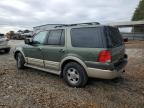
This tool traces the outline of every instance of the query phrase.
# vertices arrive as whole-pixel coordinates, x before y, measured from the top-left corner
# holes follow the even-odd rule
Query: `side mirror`
[[[32,38],[27,38],[24,40],[25,44],[29,44],[28,45],[32,44]]]
[[[123,40],[124,42],[128,42],[128,38],[124,38]]]

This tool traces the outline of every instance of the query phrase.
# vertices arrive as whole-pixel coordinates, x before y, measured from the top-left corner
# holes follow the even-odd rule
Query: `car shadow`
[[[0,55],[9,55],[9,53],[7,53],[3,50],[0,50]]]
[[[59,76],[52,73],[50,73],[40,70],[28,67],[25,67],[25,68],[21,70],[22,69],[17,69],[16,67],[16,69],[18,73],[20,72],[21,73],[25,73],[29,74],[30,73],[34,75],[36,75],[48,77],[51,76],[55,77]]]
[[[126,80],[129,80],[124,77],[118,77],[120,78],[116,78],[111,80],[105,79],[91,78],[88,79],[88,82],[86,86],[95,86],[103,84],[109,86],[117,86],[122,85],[126,82],[128,81]],[[26,73],[32,73],[30,74],[36,75],[48,77],[51,77],[55,79],[60,78],[62,79],[63,78],[59,76],[54,74],[39,70],[27,67],[22,71]],[[21,71],[20,69],[19,71]]]
[[[128,80],[124,77],[118,77],[120,78],[110,79],[103,79],[93,78],[89,78],[88,83],[88,85],[94,85],[101,84],[105,84],[114,86],[118,85],[122,85]]]
[[[2,55],[6,54],[5,51],[1,50],[0,51],[0,55]]]
[[[1,49],[0,51],[0,55],[7,55],[5,54],[10,55],[8,54],[12,55],[13,54],[13,50],[11,48],[9,52],[5,52],[5,51]]]

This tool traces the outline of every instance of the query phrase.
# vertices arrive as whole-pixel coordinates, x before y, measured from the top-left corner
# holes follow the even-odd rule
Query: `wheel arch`
[[[64,58],[60,64],[60,69],[61,71],[60,75],[62,76],[63,72],[63,69],[66,64],[70,62],[75,62],[79,64],[85,69],[85,70],[87,74],[87,67],[84,62],[80,59],[76,57],[70,56],[65,58]]]
[[[20,53],[23,55],[25,61],[26,61],[25,58],[26,60],[24,53],[20,50],[16,50],[14,53],[14,58],[16,59],[17,54]]]

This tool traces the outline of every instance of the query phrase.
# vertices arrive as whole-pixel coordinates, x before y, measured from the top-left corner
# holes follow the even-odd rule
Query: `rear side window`
[[[104,37],[103,34],[103,29],[100,27],[86,27],[84,28],[75,28],[71,30],[71,38],[72,46],[75,47],[79,47],[94,48],[102,48],[107,46],[103,43],[105,43],[105,39],[102,37]]]
[[[64,45],[64,30],[51,30],[49,33],[48,41],[48,45]]]
[[[106,27],[105,29],[106,35],[108,39],[108,46],[112,47],[116,47],[122,45],[123,43],[123,39],[118,29],[113,27]]]

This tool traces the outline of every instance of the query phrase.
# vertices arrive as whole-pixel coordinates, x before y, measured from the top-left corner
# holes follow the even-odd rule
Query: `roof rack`
[[[60,27],[65,27],[76,26],[81,25],[79,26],[83,25],[81,26],[86,25],[100,25],[100,23],[98,22],[90,22],[86,23],[82,23],[72,24],[64,24],[56,26],[55,27],[55,28]]]
[[[42,25],[33,27],[34,28],[41,27],[49,25],[50,26],[57,26],[66,25],[64,24],[46,24]]]

